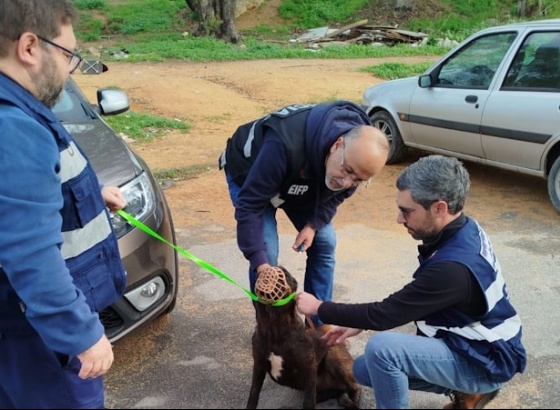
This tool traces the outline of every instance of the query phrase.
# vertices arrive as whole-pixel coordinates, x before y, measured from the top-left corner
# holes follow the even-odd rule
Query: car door
[[[410,125],[412,135],[417,147],[445,153],[450,152],[459,156],[484,157],[480,133],[480,126],[483,110],[489,95],[496,72],[516,36],[514,31],[481,34],[469,41],[430,71],[430,87],[416,87],[411,99],[410,114]]]
[[[552,142],[552,137],[560,133],[560,26],[555,29],[528,31],[524,36],[516,53],[509,66],[506,74],[500,81],[500,88],[491,94],[484,109],[481,126],[483,149],[487,160],[498,163],[509,169],[523,168],[537,171],[539,175],[544,168],[546,147]]]

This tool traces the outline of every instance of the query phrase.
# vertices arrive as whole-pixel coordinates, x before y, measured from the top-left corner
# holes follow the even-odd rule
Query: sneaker
[[[499,394],[499,389],[492,392],[483,394],[470,394],[458,392],[454,392],[450,394],[451,402],[442,408],[446,410],[457,409],[482,409]]]

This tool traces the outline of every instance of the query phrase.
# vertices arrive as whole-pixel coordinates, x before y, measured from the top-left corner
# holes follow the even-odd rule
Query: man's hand
[[[362,332],[364,330],[359,329],[344,327],[334,326],[329,329],[322,337],[323,340],[326,340],[328,345],[334,345],[343,343],[347,338],[352,337]]]
[[[315,236],[316,230],[312,226],[308,224],[299,232],[291,248],[297,252],[303,252],[307,250],[312,244]]]
[[[258,272],[256,273],[260,273],[265,270],[266,270],[271,267],[271,265],[267,263],[265,263],[263,264],[258,266],[256,270]]]
[[[317,315],[318,309],[322,302],[320,301],[314,296],[306,292],[301,292],[296,295],[297,310],[300,314],[307,315]]]
[[[101,191],[101,194],[106,205],[112,213],[120,209],[123,209],[127,204],[126,200],[124,196],[118,187],[112,186],[104,186]]]
[[[114,357],[111,344],[105,334],[103,335],[100,340],[87,350],[77,355],[82,365],[78,376],[83,379],[94,378],[104,375],[110,368],[114,360]]]

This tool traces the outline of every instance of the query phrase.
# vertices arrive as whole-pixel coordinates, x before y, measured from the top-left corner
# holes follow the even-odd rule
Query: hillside
[[[439,0],[424,0],[420,1],[406,0],[377,0],[375,1],[370,1],[369,5],[355,14],[355,20],[368,19],[368,23],[376,25],[405,26],[409,21],[427,19],[446,14],[449,12],[449,7],[445,5]],[[268,0],[259,7],[251,9],[239,16],[236,20],[236,27],[241,30],[250,29],[260,25],[274,26],[283,24],[283,20],[279,15],[278,10],[281,0]]]

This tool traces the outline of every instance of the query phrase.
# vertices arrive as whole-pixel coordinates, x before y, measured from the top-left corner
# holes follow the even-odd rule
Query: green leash
[[[222,279],[227,281],[241,289],[254,301],[262,303],[260,299],[253,293],[249,290],[243,287],[230,277],[219,270],[210,264],[190,253],[182,248],[171,243],[147,226],[133,217],[129,214],[122,210],[118,210],[117,214],[127,221],[127,222],[148,234],[165,243],[175,249],[175,250],[205,269]],[[270,306],[283,306],[292,300],[295,296],[295,291],[285,298],[275,302]]]

